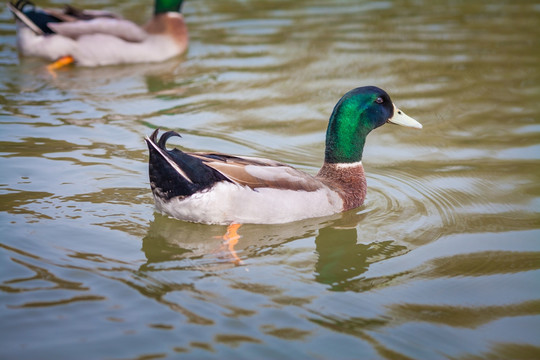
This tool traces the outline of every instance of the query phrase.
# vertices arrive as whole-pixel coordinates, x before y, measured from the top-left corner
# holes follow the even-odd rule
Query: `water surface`
[[[540,26],[540,6],[533,1],[334,1],[187,0],[184,9],[192,40],[187,55],[163,64],[62,69],[54,79],[37,59],[18,59],[15,43],[15,28],[7,8],[0,8],[0,130],[0,265],[1,359],[279,358],[450,359],[502,358],[521,359],[540,358]],[[147,176],[147,151],[142,138],[157,127],[179,131],[184,138],[171,140],[171,144],[195,151],[211,150],[277,159],[314,174],[321,165],[327,121],[335,102],[347,91],[363,84],[385,88],[399,107],[425,125],[421,131],[388,125],[376,130],[368,138],[363,160],[368,179],[368,199],[362,207],[341,215],[280,225],[243,225],[237,249],[243,264],[236,266],[222,249],[221,239],[227,227],[190,224],[155,213]],[[74,4],[86,7],[104,7],[141,23],[150,15],[149,1],[79,1]],[[59,5],[59,1],[39,1],[45,5]]]

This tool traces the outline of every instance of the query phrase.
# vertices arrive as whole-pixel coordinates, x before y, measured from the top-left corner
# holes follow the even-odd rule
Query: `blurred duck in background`
[[[184,53],[188,45],[188,31],[181,10],[183,0],[155,0],[153,17],[146,25],[140,26],[107,11],[91,10],[81,10],[68,5],[63,9],[38,9],[32,2],[25,0],[9,2],[8,6],[16,19],[17,25],[17,44],[22,55],[44,58],[53,62],[48,68],[54,70],[72,63],[88,67],[131,63],[160,62]]]

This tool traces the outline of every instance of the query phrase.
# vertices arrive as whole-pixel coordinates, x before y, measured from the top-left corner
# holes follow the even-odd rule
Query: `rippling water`
[[[0,205],[0,273],[1,359],[281,358],[452,359],[502,358],[521,359],[540,358],[540,5],[533,1],[333,1],[187,0],[184,8],[191,36],[190,50],[184,57],[162,64],[99,68],[66,68],[53,79],[39,60],[17,58],[14,24],[6,7],[0,8],[0,100]],[[362,84],[384,87],[403,110],[424,124],[422,132],[388,125],[370,134],[364,156],[369,188],[366,204],[345,214],[275,226],[243,225],[237,251],[243,263],[235,267],[220,243],[226,227],[186,223],[155,214],[147,177],[147,151],[142,138],[157,127],[176,130],[184,137],[170,142],[189,150],[210,150],[274,158],[315,174],[322,161],[325,129],[331,110],[343,93]],[[140,23],[150,14],[150,1],[79,1],[75,5],[108,8]],[[59,5],[61,1],[38,1],[45,5]]]

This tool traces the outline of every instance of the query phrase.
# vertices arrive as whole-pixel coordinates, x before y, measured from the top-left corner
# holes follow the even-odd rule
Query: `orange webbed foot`
[[[59,59],[52,63],[47,66],[47,69],[52,76],[56,77],[55,69],[56,70],[71,64],[75,61],[73,57],[68,55],[67,56],[63,56],[59,58]]]
[[[238,256],[234,248],[241,236],[236,232],[241,226],[242,224],[233,223],[228,226],[227,230],[225,235],[221,237],[223,240],[223,246],[230,255],[232,259],[232,262],[236,265],[240,265],[242,262]]]

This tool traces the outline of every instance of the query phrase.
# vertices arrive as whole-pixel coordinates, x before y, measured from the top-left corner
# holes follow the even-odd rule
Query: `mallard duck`
[[[142,27],[109,12],[103,11],[80,10],[67,5],[64,10],[54,9],[38,9],[29,0],[20,0],[15,3],[8,2],[8,6],[16,18],[17,26],[17,43],[22,55],[40,57],[55,62],[49,67],[53,69],[73,62],[82,66],[96,66],[129,63],[156,62],[163,61],[183,53],[188,46],[188,31],[181,12],[182,0],[156,0],[154,6],[154,15],[148,23]]]
[[[422,125],[398,109],[384,90],[373,86],[355,88],[348,92],[339,100],[330,117],[327,130],[324,163],[316,176],[309,175],[281,162],[253,157],[243,157],[218,153],[183,152],[177,149],[167,150],[166,143],[171,136],[181,136],[173,131],[164,132],[158,140],[158,129],[145,139],[149,149],[149,171],[150,183],[157,210],[175,218],[188,221],[215,224],[252,223],[284,223],[308,218],[325,216],[356,208],[363,204],[367,188],[365,175],[361,160],[366,137],[370,131],[383,125],[387,122],[420,129]]]

